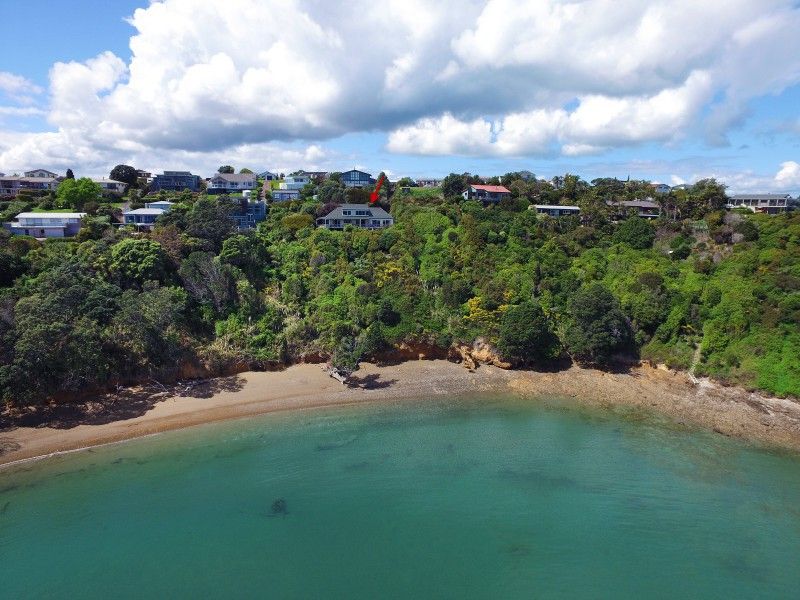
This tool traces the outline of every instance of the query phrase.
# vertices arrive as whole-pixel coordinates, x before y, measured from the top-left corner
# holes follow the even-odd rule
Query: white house
[[[92,181],[98,184],[103,190],[121,195],[125,193],[127,186],[127,184],[123,182],[111,179],[103,178],[92,178]]]
[[[308,184],[310,183],[311,179],[310,175],[304,174],[298,174],[285,177],[283,183],[280,183],[279,189],[284,190],[300,190]]]
[[[20,235],[26,235],[38,238],[61,238],[74,236],[80,229],[81,220],[87,214],[82,212],[78,213],[57,213],[25,212],[17,215],[14,221],[6,223],[3,226],[13,234]]]
[[[273,173],[269,171],[265,171],[258,174],[258,177],[265,180],[266,181],[274,181],[280,179],[279,175],[275,173]]]
[[[660,194],[667,194],[673,189],[669,185],[661,183],[652,183],[655,193]]]

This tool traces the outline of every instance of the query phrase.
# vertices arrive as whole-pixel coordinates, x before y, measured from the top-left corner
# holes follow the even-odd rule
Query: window
[[[348,216],[350,216],[352,213],[352,211],[348,210],[343,210],[343,215]]]

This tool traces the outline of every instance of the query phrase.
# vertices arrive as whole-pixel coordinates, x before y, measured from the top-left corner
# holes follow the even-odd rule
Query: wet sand
[[[623,373],[609,373],[576,367],[556,372],[508,371],[485,365],[472,372],[460,365],[442,360],[404,362],[390,367],[363,364],[348,387],[329,377],[318,365],[296,365],[279,372],[250,372],[185,388],[136,388],[82,407],[80,418],[53,420],[42,425],[0,428],[0,465],[90,447],[201,424],[279,411],[411,400],[445,396],[514,395],[532,402],[542,398],[569,398],[578,405],[608,407],[622,406],[658,412],[683,425],[702,427],[767,446],[800,451],[800,401],[769,398],[737,388],[725,388],[709,382],[692,383],[687,375],[641,365]]]

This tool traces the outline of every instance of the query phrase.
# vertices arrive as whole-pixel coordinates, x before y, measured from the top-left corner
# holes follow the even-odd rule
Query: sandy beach
[[[790,399],[769,398],[737,388],[726,388],[704,380],[695,385],[685,374],[641,365],[623,373],[609,373],[576,367],[556,372],[509,371],[486,365],[473,371],[445,360],[411,361],[391,366],[363,364],[348,387],[331,378],[316,364],[295,365],[279,372],[249,372],[192,386],[133,388],[78,406],[62,406],[14,420],[0,430],[0,465],[216,421],[246,417],[276,411],[305,409],[452,396],[512,394],[533,402],[543,398],[569,398],[577,404],[612,408],[621,406],[658,412],[683,425],[702,427],[759,444],[800,452],[800,403]]]

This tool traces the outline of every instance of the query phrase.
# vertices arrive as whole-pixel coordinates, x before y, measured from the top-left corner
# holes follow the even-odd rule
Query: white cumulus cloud
[[[123,162],[164,160],[166,168],[186,155],[207,157],[203,165],[235,148],[321,148],[325,140],[350,132],[387,131],[389,151],[419,154],[464,154],[480,156],[577,155],[596,153],[623,145],[677,142],[700,130],[712,143],[723,143],[730,128],[744,121],[753,98],[780,92],[800,82],[800,9],[795,0],[582,0],[354,0],[344,3],[308,0],[160,0],[136,10],[129,20],[136,33],[130,39],[131,58],[126,61],[107,51],[84,62],[58,62],[52,67],[46,107],[51,131],[20,136],[7,131],[0,136],[0,167],[9,170],[33,164],[63,165],[68,147],[81,160]],[[0,93],[28,106],[43,91],[19,75],[0,72]],[[6,107],[5,115],[20,114],[19,107]]]

